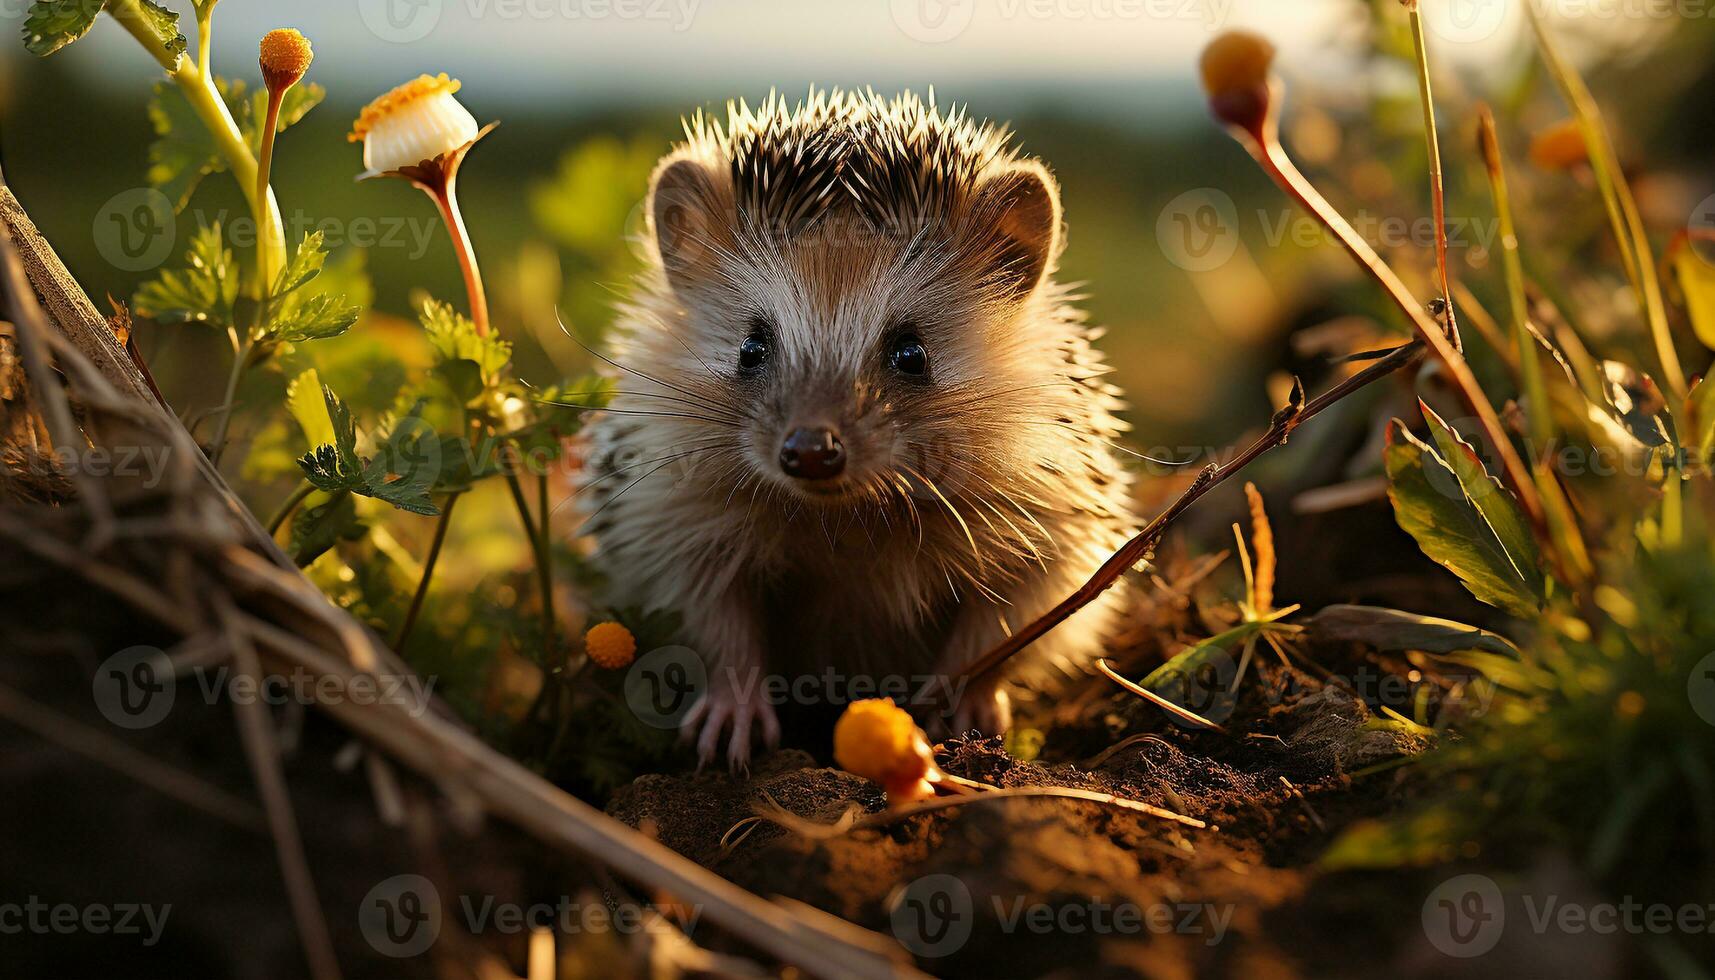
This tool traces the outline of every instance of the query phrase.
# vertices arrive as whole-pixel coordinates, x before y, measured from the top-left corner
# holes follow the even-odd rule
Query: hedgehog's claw
[[[752,745],[752,724],[760,726],[763,744],[771,750],[779,745],[780,726],[772,705],[758,695],[744,697],[729,687],[719,686],[710,690],[686,716],[681,725],[681,739],[688,740],[695,736],[699,771],[715,759],[723,730],[731,723],[731,731],[726,753],[730,769],[734,774],[747,773]]]

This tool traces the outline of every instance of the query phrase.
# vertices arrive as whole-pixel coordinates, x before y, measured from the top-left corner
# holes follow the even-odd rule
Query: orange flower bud
[[[301,80],[313,61],[313,51],[310,41],[296,29],[283,28],[270,31],[260,42],[259,64],[266,84],[271,92],[283,91]]]
[[[1202,80],[1213,114],[1223,121],[1260,134],[1270,107],[1270,72],[1276,48],[1267,40],[1257,35],[1242,31],[1230,31],[1219,36],[1204,49],[1199,65]]]
[[[836,724],[834,734],[834,757],[844,770],[881,784],[893,804],[927,798],[934,795],[933,783],[941,778],[926,737],[907,713],[888,699],[870,699],[851,703]]]
[[[603,622],[590,627],[585,636],[585,646],[588,657],[596,666],[606,669],[620,669],[628,666],[634,661],[637,645],[634,636],[625,626],[617,622]]]
[[[1567,119],[1540,131],[1532,138],[1528,156],[1534,165],[1547,170],[1565,170],[1588,161],[1588,149],[1581,130],[1575,120]]]

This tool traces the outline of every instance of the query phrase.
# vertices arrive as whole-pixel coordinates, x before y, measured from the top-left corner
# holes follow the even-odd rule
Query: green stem
[[[1534,6],[1526,3],[1525,10],[1549,72],[1573,112],[1586,145],[1592,167],[1628,277],[1643,310],[1660,365],[1662,380],[1677,405],[1682,405],[1689,389],[1668,324],[1662,292],[1647,234],[1595,100],[1582,79],[1561,56]]]
[[[403,652],[404,646],[412,631],[427,594],[447,533],[453,508],[462,494],[456,492],[449,494],[441,510],[429,551],[425,558],[421,577],[404,620],[397,631],[392,646],[395,652]]]
[[[235,356],[219,412],[219,419],[210,450],[210,462],[217,467],[225,448],[230,422],[234,413],[237,388],[254,350],[254,332],[247,334]]]
[[[251,296],[260,297],[260,282],[271,281],[285,262],[285,246],[279,209],[273,195],[265,190],[259,194],[256,184],[258,165],[225,102],[220,96],[206,62],[200,67],[190,59],[169,53],[135,0],[108,0],[106,9],[120,25],[133,35],[182,91],[193,111],[210,134],[245,196],[257,228],[257,255],[258,281],[251,284]]]
[[[545,671],[552,662],[555,633],[555,613],[553,603],[551,563],[549,554],[545,546],[545,536],[539,535],[529,512],[528,505],[516,474],[508,472],[506,478],[527,538],[531,543],[541,594],[543,625],[543,663]],[[544,512],[544,524],[547,516]]]
[[[292,492],[281,505],[267,523],[267,529],[270,536],[275,536],[288,518],[316,488],[307,481],[302,481]]]
[[[1546,391],[1537,347],[1529,328],[1529,315],[1519,243],[1516,233],[1506,177],[1496,141],[1492,145],[1493,159],[1486,162],[1491,191],[1498,217],[1504,274],[1508,290],[1514,341],[1524,393],[1530,407],[1527,414],[1534,458],[1541,461],[1551,452],[1552,428],[1551,408]]]
[[[206,6],[196,4],[196,17],[198,28],[198,64],[203,72],[209,72],[211,63],[210,54],[212,31],[211,27],[213,4],[211,3]]]

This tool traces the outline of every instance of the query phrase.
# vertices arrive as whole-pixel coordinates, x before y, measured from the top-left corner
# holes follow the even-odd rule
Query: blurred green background
[[[542,383],[587,367],[587,356],[557,334],[555,305],[582,336],[597,337],[634,264],[635,211],[648,167],[678,133],[680,115],[730,99],[822,85],[934,88],[938,99],[1014,125],[1024,146],[1060,174],[1070,229],[1063,278],[1086,283],[1092,317],[1111,328],[1105,346],[1129,395],[1142,447],[1218,446],[1265,417],[1290,328],[1370,307],[1366,289],[1341,295],[1351,276],[1340,253],[1316,237],[1300,238],[1297,216],[1200,109],[1195,56],[1219,28],[1253,27],[1281,45],[1290,142],[1337,202],[1414,276],[1427,268],[1427,238],[1392,241],[1383,219],[1419,221],[1427,211],[1415,85],[1403,58],[1402,16],[1394,0],[880,0],[807,4],[775,0],[397,0],[282,5],[226,0],[217,9],[215,57],[219,73],[256,83],[255,40],[271,26],[300,26],[318,53],[309,79],[328,88],[328,100],[281,140],[274,180],[290,230],[325,227],[331,242],[362,250],[374,280],[376,312],[408,316],[414,289],[459,301],[457,270],[429,202],[399,181],[355,182],[360,152],[343,137],[360,105],[417,72],[447,71],[465,82],[461,98],[479,118],[503,123],[469,158],[460,188],[503,331],[517,339],[522,376]],[[92,295],[128,296],[147,273],[114,268],[98,248],[103,206],[143,182],[151,131],[144,104],[158,72],[132,41],[104,18],[88,38],[47,59],[30,58],[15,41],[0,54],[0,156],[7,179]],[[1656,221],[1683,224],[1692,204],[1715,187],[1709,168],[1714,20],[1593,11],[1554,20],[1596,79],[1629,157],[1651,154],[1642,194]],[[1469,0],[1433,14],[1453,217],[1489,218],[1469,139],[1473,97],[1515,110],[1514,149],[1556,116],[1510,0]],[[223,343],[190,327],[144,328],[139,343],[180,410],[217,400]],[[1232,204],[1217,232],[1236,235],[1232,257],[1206,270],[1174,244],[1181,212],[1201,207],[1210,191]],[[197,222],[244,214],[230,177],[207,179],[178,223],[181,243]],[[1567,181],[1563,201],[1600,220],[1597,200]],[[1480,278],[1488,253],[1476,239],[1456,255]],[[24,0],[9,0],[5,22],[19,26]]]
[[[393,406],[425,351],[412,311],[425,295],[465,305],[460,275],[431,202],[400,180],[356,181],[361,155],[345,134],[364,103],[417,73],[446,71],[464,82],[460,98],[480,120],[503,124],[468,157],[458,187],[501,334],[515,342],[515,371],[536,386],[588,372],[593,359],[558,326],[597,342],[637,267],[637,218],[648,172],[692,111],[815,85],[917,90],[1013,125],[1023,146],[1059,174],[1070,232],[1061,278],[1085,284],[1087,311],[1109,330],[1102,344],[1129,399],[1134,447],[1179,459],[1211,453],[1264,424],[1297,373],[1314,389],[1340,370],[1331,356],[1387,344],[1404,326],[1342,253],[1291,207],[1204,111],[1195,68],[1200,51],[1221,29],[1253,28],[1279,44],[1287,142],[1309,175],[1426,299],[1433,256],[1420,104],[1398,0],[366,0],[286,4],[224,0],[215,9],[215,72],[257,86],[256,41],[271,27],[297,26],[316,44],[309,80],[326,88],[327,100],[281,137],[273,174],[291,242],[320,227],[345,270],[368,269],[350,288],[370,313],[344,338],[304,345],[251,373],[241,391],[228,472],[259,513],[268,513],[298,477],[292,459],[308,447],[279,407],[286,380],[312,365],[352,406],[362,427]],[[1472,140],[1478,100],[1496,106],[1529,270],[1603,353],[1648,355],[1588,173],[1531,168],[1530,138],[1566,115],[1535,57],[1515,0],[1428,4],[1456,276],[1493,311],[1503,310],[1488,191]],[[15,38],[0,47],[0,161],[7,181],[92,297],[126,299],[160,268],[126,268],[113,248],[113,209],[148,186],[151,88],[162,75],[131,38],[104,17],[87,37],[46,59],[31,58],[17,39],[27,3],[0,0],[0,22]],[[1657,246],[1706,210],[1715,223],[1715,5],[1535,1],[1602,101]],[[461,505],[412,656],[464,707],[479,696],[490,707],[528,687],[492,649],[535,650],[528,552],[504,489],[490,480]],[[397,623],[420,573],[433,523],[362,500],[367,537],[319,557],[309,571],[335,600],[384,630]],[[1408,392],[1377,389],[1332,413],[1252,471],[1271,493],[1375,476],[1380,428]],[[193,420],[219,403],[232,355],[225,335],[200,326],[141,323],[136,341],[174,409]],[[246,210],[230,175],[209,176],[177,219],[161,264],[175,267],[198,224],[243,220]],[[568,614],[585,609],[587,572],[568,533],[557,538],[558,602]],[[1295,573],[1296,588],[1351,594],[1366,573],[1320,556]],[[1469,334],[1478,373],[1497,376],[1479,335]],[[1188,521],[1225,533],[1218,503]],[[1309,519],[1286,532],[1328,537]],[[575,526],[570,509],[556,510],[556,529]],[[1399,534],[1379,511],[1379,534]]]

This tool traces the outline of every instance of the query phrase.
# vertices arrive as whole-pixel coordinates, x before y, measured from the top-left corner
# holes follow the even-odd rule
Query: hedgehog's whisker
[[[740,428],[740,423],[736,420],[679,412],[615,409],[608,406],[582,405],[542,398],[541,403],[582,411],[605,412],[613,415],[674,418],[684,420],[705,422],[730,428]]]
[[[652,460],[647,462],[657,462],[655,466],[622,489],[598,508],[583,522],[586,526],[626,493],[674,461],[700,453],[729,448],[725,445],[715,445],[686,451],[671,455],[658,461]],[[632,465],[646,465],[641,463]]]
[[[686,398],[655,392],[614,389],[573,392],[559,392],[561,398],[596,397],[615,395],[622,395],[630,397],[653,398],[658,400],[678,403],[698,408],[725,409],[727,406],[713,399],[700,399]],[[599,408],[603,406],[580,406],[575,407]]]
[[[664,381],[619,362],[586,345],[573,334],[556,311],[557,322],[564,335],[587,353],[620,370],[689,397],[696,398],[696,393]]]

